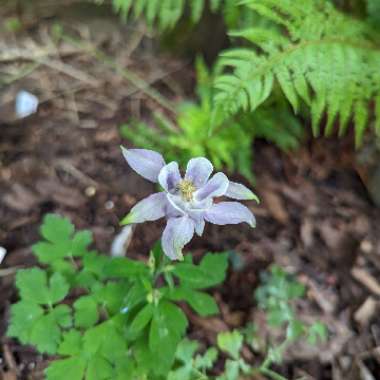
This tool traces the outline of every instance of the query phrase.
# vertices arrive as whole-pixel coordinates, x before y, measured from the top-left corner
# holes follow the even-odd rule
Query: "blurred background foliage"
[[[94,7],[109,4],[125,23],[144,22],[151,34],[158,37],[161,49],[189,58],[194,63],[196,74],[194,99],[176,104],[175,113],[168,115],[160,111],[143,120],[126,120],[120,133],[135,145],[162,151],[169,159],[178,159],[184,163],[191,156],[206,155],[214,162],[217,169],[226,168],[231,172],[238,171],[252,182],[252,145],[255,138],[263,138],[286,151],[297,148],[309,132],[308,124],[314,136],[353,133],[356,146],[361,146],[365,133],[377,136],[380,132],[380,57],[379,43],[380,3],[375,0],[151,0],[92,0]],[[8,28],[18,29],[18,19],[7,20]],[[31,7],[30,2],[24,0],[12,1],[20,7]]]
[[[380,62],[377,25],[380,7],[377,1],[280,0],[174,1],[143,1],[114,0],[115,10],[121,13],[124,20],[143,17],[150,29],[156,26],[162,34],[162,41],[176,45],[175,40],[179,39],[183,44],[182,33],[192,40],[220,31],[221,49],[214,61],[206,56],[212,67],[212,76],[207,85],[201,80],[202,74],[198,66],[198,102],[179,106],[177,120],[173,122],[178,128],[169,128],[160,135],[169,137],[161,140],[157,130],[150,130],[138,123],[139,134],[133,133],[133,124],[122,128],[124,136],[141,144],[143,134],[148,146],[168,151],[170,157],[182,157],[185,161],[190,155],[202,154],[209,155],[219,168],[222,164],[232,171],[237,170],[251,180],[251,157],[249,146],[255,137],[263,137],[285,150],[296,148],[304,136],[300,124],[311,124],[314,137],[322,134],[329,136],[338,131],[340,136],[346,135],[349,124],[353,125],[356,147],[361,145],[365,131],[372,124],[376,133],[380,133],[380,76],[378,70]],[[211,14],[219,13],[224,28],[213,28],[213,23],[208,23]],[[209,25],[208,32],[198,25],[203,23]],[[200,43],[195,53],[206,50]],[[227,43],[223,39],[223,31],[230,37]],[[194,45],[185,43],[186,47],[193,49]]]

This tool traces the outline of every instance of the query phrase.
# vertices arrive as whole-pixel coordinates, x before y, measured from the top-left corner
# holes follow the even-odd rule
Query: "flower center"
[[[183,180],[179,183],[178,187],[182,197],[184,200],[189,202],[190,201],[193,199],[193,194],[196,190],[196,188],[192,182],[188,180]]]

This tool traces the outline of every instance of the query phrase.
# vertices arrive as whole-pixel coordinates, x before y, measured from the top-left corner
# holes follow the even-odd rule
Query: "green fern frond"
[[[193,23],[197,23],[201,18],[209,0],[122,0],[113,0],[113,6],[116,12],[120,13],[125,20],[132,18],[136,19],[143,17],[146,21],[149,27],[157,26],[161,30],[173,28],[187,11]],[[216,12],[222,10],[229,12],[236,7],[238,0],[210,0],[210,8],[212,12]]]
[[[340,134],[345,133],[348,122],[354,119],[356,143],[360,144],[364,132],[370,119],[370,103],[380,96],[380,51],[372,41],[374,33],[367,24],[351,18],[337,11],[327,0],[243,0],[243,4],[271,22],[274,27],[267,29],[256,27],[230,33],[234,37],[245,38],[252,46],[223,52],[219,64],[224,70],[215,80],[216,92],[214,98],[217,108],[223,110],[226,116],[233,115],[241,110],[252,111],[261,105],[271,94],[275,85],[278,85],[296,114],[300,108],[301,102],[307,104],[311,111],[313,133],[317,136],[320,132],[320,122],[326,113],[327,119],[325,131],[327,135],[332,133],[335,122],[339,119],[340,125]],[[376,102],[375,118],[379,116],[378,102]]]

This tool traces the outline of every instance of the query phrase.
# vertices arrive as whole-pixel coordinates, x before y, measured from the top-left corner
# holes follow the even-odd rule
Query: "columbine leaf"
[[[54,273],[49,282],[50,287],[49,292],[49,303],[54,304],[59,302],[65,298],[68,293],[69,289],[69,286],[67,282],[63,276],[59,273]]]
[[[123,325],[124,321],[120,323],[118,319],[113,318],[94,327],[86,331],[83,337],[83,348],[86,353],[90,355],[95,355],[100,354],[105,358],[112,361],[124,354],[127,348],[126,345],[126,341],[124,337],[120,326]]]
[[[78,355],[82,352],[82,336],[80,332],[76,330],[73,329],[62,335],[64,336],[62,342],[59,347],[58,352],[61,355],[67,356]]]
[[[46,264],[51,264],[66,257],[70,251],[70,240],[64,240],[58,243],[51,243],[42,241],[32,246],[32,250],[37,257],[40,262]]]
[[[110,277],[130,278],[131,276],[142,275],[149,273],[148,268],[143,263],[135,261],[125,258],[113,258],[111,261],[110,259],[104,269],[106,275]]]
[[[165,323],[170,329],[172,331],[179,337],[180,337],[184,334],[188,324],[187,318],[182,309],[170,302],[161,302],[159,305],[159,311]]]
[[[16,278],[16,283],[20,293],[22,301],[12,306],[11,311],[12,319],[8,334],[18,338],[24,343],[35,345],[40,352],[52,354],[56,353],[58,345],[61,339],[61,328],[71,327],[71,310],[69,306],[65,305],[59,305],[53,308],[53,305],[65,298],[69,289],[67,282],[61,274],[56,273],[51,277],[48,287],[47,275],[45,271],[37,268],[19,271]],[[49,309],[45,312],[43,308],[38,305],[48,305]]]
[[[223,282],[225,276],[228,263],[228,256],[226,253],[220,254],[214,254],[208,253],[202,260],[198,266],[190,263],[178,263],[173,270],[173,274],[179,278],[184,286],[193,288],[194,289],[199,289],[211,287]]]
[[[66,379],[75,380],[83,380],[85,372],[86,366],[86,360],[81,357],[74,357],[66,359],[53,361],[45,371],[47,380],[68,380]]]
[[[54,214],[49,214],[44,217],[43,223],[40,230],[43,237],[47,240],[53,243],[58,242],[69,239],[74,232],[74,227],[69,221],[69,220],[58,215]]]
[[[98,310],[98,306],[96,300],[91,296],[83,296],[76,301],[73,305],[75,310],[74,319],[75,317],[75,323],[76,327],[87,328],[94,326],[97,322],[99,318]]]
[[[55,354],[59,345],[61,337],[61,330],[56,320],[52,314],[48,314],[41,317],[34,323],[30,333],[30,337],[29,339],[31,344],[36,346],[39,352],[44,353],[51,354]]]
[[[159,304],[150,325],[149,336],[149,349],[155,358],[155,362],[160,362],[160,367],[159,371],[164,370],[168,371],[173,363],[177,346],[184,334],[188,324],[187,318],[181,309],[177,306],[169,302],[164,301]]]
[[[147,295],[147,290],[144,285],[142,281],[136,281],[129,290],[126,294],[126,296],[124,301],[125,305],[123,306],[129,308],[127,309],[132,309],[132,308],[145,300]]]
[[[114,318],[86,331],[83,336],[78,330],[71,330],[63,335],[63,340],[59,347],[59,354],[72,356],[71,358],[54,362],[46,371],[49,380],[52,379],[62,380],[67,378],[68,374],[79,377],[78,379],[83,380],[83,375],[87,380],[132,379],[128,374],[134,368],[129,365],[125,365],[127,346],[126,348],[125,340],[119,327],[126,322]],[[68,373],[60,377],[59,369],[65,370],[67,366]]]
[[[243,337],[241,333],[236,330],[232,332],[223,332],[218,334],[217,338],[217,342],[218,346],[221,350],[226,352],[230,354],[232,358],[233,358],[237,360],[239,358],[239,354],[243,343]]]
[[[44,314],[44,310],[40,306],[30,301],[23,300],[11,306],[11,313],[10,324],[7,332],[7,336],[16,337],[24,344],[29,343],[29,338],[32,327],[39,318]]]
[[[58,325],[62,327],[63,328],[68,328],[72,326],[72,318],[70,306],[62,304],[55,307],[51,312]]]
[[[291,306],[287,305],[284,305],[284,307],[280,308],[281,307],[270,309],[267,312],[267,319],[268,323],[270,326],[279,327],[285,322],[292,320],[293,316],[288,314],[292,311]]]
[[[82,256],[88,252],[87,248],[92,242],[92,235],[90,231],[85,230],[79,232],[75,234],[72,240],[72,244],[71,249],[73,257],[74,256]]]
[[[191,380],[191,375],[193,371],[193,369],[191,365],[191,361],[190,363],[187,363],[182,366],[171,371],[170,372],[167,377],[167,380]]]
[[[324,323],[317,321],[309,328],[309,332],[307,340],[308,340],[309,344],[314,345],[318,344],[318,340],[322,341],[320,342],[325,342],[327,339],[328,335],[328,331],[326,326]]]
[[[47,276],[46,272],[38,268],[33,268],[19,271],[16,276],[16,285],[19,290],[20,295],[23,300],[32,302],[38,304],[49,304],[49,294],[47,286]]]
[[[191,361],[195,353],[198,349],[200,344],[196,341],[192,341],[188,339],[183,339],[179,344],[176,351],[176,358],[180,360],[185,363]]]
[[[113,369],[111,363],[104,358],[98,355],[93,357],[89,360],[88,365],[86,372],[86,377],[87,379],[96,380],[105,380],[112,379],[113,377]]]
[[[53,265],[61,265],[60,263],[64,258],[82,256],[87,252],[87,247],[92,241],[92,234],[88,231],[83,231],[79,232],[74,235],[74,226],[70,223],[68,219],[53,214],[49,214],[45,218],[40,230],[42,235],[46,240],[38,243],[33,246],[33,251],[37,256],[40,262]]]
[[[197,355],[194,363],[195,367],[203,371],[207,369],[211,369],[213,366],[218,356],[218,352],[216,348],[215,347],[211,347],[203,354],[205,355]]]
[[[238,379],[239,375],[239,362],[230,360],[227,360],[226,363],[226,367],[225,371],[224,380],[234,380]]]
[[[17,273],[16,280],[16,284],[19,290],[21,298],[24,300],[33,302],[37,304],[45,304],[52,305],[62,300],[68,294],[69,287],[66,281],[62,275],[56,272],[51,278],[49,282],[49,288],[47,284],[47,276],[46,272],[38,268],[33,268],[31,269],[22,270]]]
[[[149,354],[155,362],[159,363],[157,369],[151,368],[158,373],[167,372],[170,368],[174,362],[176,347],[180,338],[174,332],[170,330],[170,326],[167,326],[166,323],[161,320],[160,316],[156,315],[152,320],[150,325],[149,338]]]
[[[279,346],[274,348],[269,348],[268,353],[267,355],[270,360],[275,363],[281,363],[283,358],[283,347]]]
[[[197,291],[191,289],[183,288],[177,288],[168,294],[168,297],[173,300],[178,301],[183,300],[187,302],[199,315],[204,316],[216,315],[219,311],[218,305],[216,303],[213,297],[206,293]]]
[[[148,304],[140,310],[132,322],[130,326],[130,332],[134,334],[138,333],[146,327],[151,320],[153,316],[154,308],[152,304]]]
[[[134,343],[134,355],[137,363],[140,370],[141,375],[147,374],[150,370],[153,374],[162,375],[164,379],[173,364],[175,351],[172,345],[167,345],[168,342],[171,343],[168,339],[164,340],[161,350],[157,351],[151,351],[148,340],[146,336],[142,336],[141,338]]]
[[[305,286],[297,281],[293,280],[294,281],[289,281],[287,288],[287,293],[288,299],[295,299],[303,297],[305,293]]]
[[[304,324],[300,321],[296,319],[293,319],[289,322],[286,333],[287,339],[291,340],[295,340],[299,338],[303,333],[305,329],[305,328]]]
[[[88,252],[83,255],[83,272],[88,273],[90,273],[96,277],[102,279],[106,277],[105,270],[106,265],[110,262],[110,258],[104,255],[97,254],[96,252]]]
[[[120,312],[123,307],[124,309],[124,300],[126,295],[130,289],[130,285],[126,282],[123,281],[119,282],[109,282],[104,286],[94,291],[93,290],[93,295],[99,305],[101,305],[106,308],[106,309],[110,315],[114,315]]]

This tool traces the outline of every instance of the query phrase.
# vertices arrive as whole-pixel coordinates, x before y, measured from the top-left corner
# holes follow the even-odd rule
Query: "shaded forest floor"
[[[10,304],[18,299],[13,284],[14,274],[18,269],[35,263],[30,247],[38,238],[38,228],[45,213],[56,212],[69,217],[78,228],[88,228],[93,232],[97,249],[106,253],[119,229],[119,221],[136,201],[151,193],[154,187],[133,173],[122,158],[119,145],[129,143],[120,139],[119,126],[130,118],[144,118],[155,108],[170,114],[170,106],[156,94],[162,94],[173,103],[190,95],[195,78],[190,64],[159,53],[155,44],[140,25],[130,29],[120,25],[113,19],[81,14],[69,11],[59,16],[46,10],[47,14],[27,15],[23,31],[17,34],[2,32],[0,65],[8,83],[0,91],[0,245],[9,251],[0,267],[0,379],[40,379],[47,359],[5,336]],[[380,279],[380,210],[374,207],[360,178],[362,171],[354,166],[355,154],[348,140],[314,140],[296,152],[285,154],[263,141],[257,141],[254,146],[256,183],[255,190],[263,202],[257,206],[249,205],[257,218],[257,228],[207,226],[204,238],[195,238],[187,248],[198,258],[206,251],[231,251],[240,265],[230,270],[226,283],[213,291],[221,309],[221,316],[205,319],[189,313],[192,337],[211,345],[219,331],[241,327],[250,322],[258,324],[264,339],[274,334],[265,329],[263,314],[255,307],[253,292],[259,281],[259,274],[274,262],[283,266],[308,287],[307,298],[297,304],[301,317],[309,320],[320,319],[329,326],[330,340],[324,347],[297,346],[288,351],[280,372],[291,379],[300,378],[326,380],[370,380],[380,378],[380,319],[379,315]],[[128,256],[146,259],[150,247],[160,236],[164,223],[151,223],[137,227],[128,250]],[[21,88],[37,94],[41,103],[37,114],[21,120],[13,113],[13,97]],[[59,30],[53,26],[58,16],[63,28],[79,38],[80,44],[60,39]],[[103,54],[113,59],[105,62]],[[243,178],[231,176],[244,183]]]

